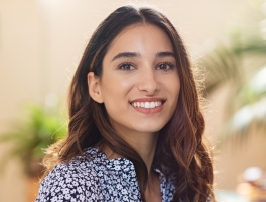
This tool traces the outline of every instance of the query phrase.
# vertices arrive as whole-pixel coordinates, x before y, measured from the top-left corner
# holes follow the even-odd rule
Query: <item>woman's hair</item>
[[[128,5],[119,8],[110,14],[98,27],[92,36],[87,46],[79,66],[72,80],[69,91],[69,116],[68,133],[65,139],[58,142],[47,149],[47,154],[43,161],[46,168],[46,174],[58,163],[69,161],[73,157],[79,155],[84,155],[84,150],[89,147],[93,147],[101,145],[106,145],[117,153],[133,162],[136,172],[141,194],[142,200],[145,201],[144,193],[147,183],[148,174],[146,166],[139,154],[114,130],[110,123],[104,104],[99,104],[90,97],[88,87],[87,76],[89,72],[93,72],[96,76],[101,77],[103,69],[103,60],[114,38],[124,29],[130,25],[135,24],[151,24],[156,26],[163,30],[168,36],[173,46],[177,67],[178,74],[180,79],[180,89],[178,103],[173,116],[165,126],[160,131],[153,164],[162,171],[167,178],[170,176],[174,180],[175,190],[173,201],[179,201],[179,197],[185,202],[205,202],[209,198],[215,201],[212,188],[213,180],[213,172],[212,163],[208,151],[203,144],[204,120],[199,105],[199,98],[196,84],[187,52],[181,39],[174,27],[165,15],[154,9],[149,7],[139,7]]]

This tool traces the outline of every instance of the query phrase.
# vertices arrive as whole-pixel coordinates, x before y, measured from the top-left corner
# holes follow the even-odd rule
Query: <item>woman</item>
[[[112,13],[102,22],[94,33],[86,49],[80,64],[71,82],[69,94],[69,117],[68,134],[65,140],[50,147],[44,160],[47,171],[43,181],[36,201],[133,201],[165,201],[204,202],[210,199],[215,202],[212,188],[213,180],[212,162],[202,140],[204,128],[204,120],[200,111],[197,90],[186,50],[180,37],[173,26],[163,14],[151,8],[143,7],[125,6],[119,8]]]

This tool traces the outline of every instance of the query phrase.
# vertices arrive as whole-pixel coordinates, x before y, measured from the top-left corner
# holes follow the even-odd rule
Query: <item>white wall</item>
[[[88,0],[19,0],[0,0],[0,108],[0,132],[8,130],[10,121],[21,116],[22,107],[28,102],[42,102],[48,93],[57,93],[64,99],[69,80],[77,65],[85,45],[94,29],[110,12],[120,5],[130,1],[118,1]],[[197,51],[206,40],[210,38],[224,39],[228,25],[234,21],[234,11],[239,10],[241,5],[245,5],[245,1],[241,0],[169,0],[162,1],[158,0],[146,1],[156,5],[164,11],[185,39],[190,50],[196,55]],[[26,198],[25,193],[25,179],[17,161],[12,161],[8,166],[6,173],[0,177],[0,201],[10,202],[19,201],[24,202]],[[230,150],[222,150],[219,158],[218,169],[222,173],[217,177],[218,189],[233,189],[236,184],[236,176],[247,166],[251,164],[239,154],[231,155]],[[213,112],[208,114],[208,134],[214,137],[222,121],[221,98],[222,93],[212,96],[213,106],[209,109]],[[251,160],[253,165],[261,161],[263,151],[254,149],[249,150]],[[0,146],[0,156],[4,154],[8,146]]]

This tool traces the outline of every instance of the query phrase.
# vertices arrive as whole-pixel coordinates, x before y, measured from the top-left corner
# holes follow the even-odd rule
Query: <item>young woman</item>
[[[168,202],[172,201],[197,202],[215,201],[212,188],[213,180],[213,168],[208,152],[203,143],[204,120],[200,110],[198,93],[187,52],[181,39],[174,27],[164,15],[152,8],[144,7],[125,6],[119,8],[112,13],[102,22],[94,33],[86,49],[80,64],[71,82],[69,94],[69,117],[68,134],[65,140],[50,147],[44,160],[46,168],[46,176],[42,182],[36,202],[53,201],[127,201]]]

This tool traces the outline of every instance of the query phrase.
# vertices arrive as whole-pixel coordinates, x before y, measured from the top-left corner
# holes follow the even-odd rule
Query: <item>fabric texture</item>
[[[133,163],[125,158],[121,158],[108,160],[105,154],[96,148],[90,148],[85,151],[87,155],[75,157],[75,158],[68,162],[57,165],[45,178],[41,183],[38,196],[35,202],[45,202],[49,201],[54,202],[102,202],[106,201],[123,202],[141,202],[140,192]],[[164,175],[158,169],[154,168],[154,171],[158,173],[160,184],[161,196],[163,202],[171,202],[175,188],[171,179],[167,181]]]

